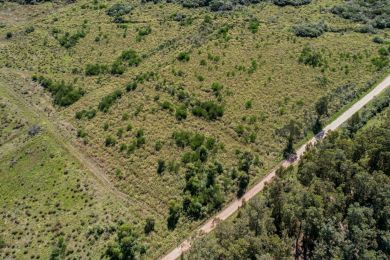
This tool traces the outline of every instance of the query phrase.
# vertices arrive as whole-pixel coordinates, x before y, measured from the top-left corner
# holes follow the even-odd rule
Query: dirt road
[[[122,199],[122,202],[128,205],[133,203],[128,195],[120,191],[112,184],[103,170],[95,163],[93,159],[87,156],[83,153],[65,136],[59,130],[52,118],[49,119],[46,115],[44,115],[35,107],[28,102],[20,95],[11,89],[11,86],[4,83],[0,82],[0,87],[18,108],[28,117],[32,117],[39,121],[44,130],[50,135],[64,148],[69,152],[69,154],[79,161],[82,166],[84,166],[87,171],[91,173],[100,184],[102,184],[98,186],[111,193],[118,198]]]
[[[241,207],[244,201],[248,201],[258,193],[262,191],[266,183],[270,182],[275,177],[276,171],[280,166],[287,167],[297,163],[306,150],[307,146],[315,144],[317,140],[314,136],[313,138],[300,147],[297,151],[298,158],[294,162],[284,161],[268,174],[258,183],[246,192],[242,198],[234,200],[229,204],[220,212],[205,223],[198,229],[198,234],[206,234],[212,231],[220,221],[226,220],[229,217]],[[390,76],[385,79],[372,90],[332,122],[324,128],[325,136],[328,131],[336,129],[350,118],[354,114],[370,101],[373,99],[390,85]],[[187,251],[191,248],[191,239],[187,239],[163,257],[160,259],[165,260],[173,260],[179,258],[181,254]]]

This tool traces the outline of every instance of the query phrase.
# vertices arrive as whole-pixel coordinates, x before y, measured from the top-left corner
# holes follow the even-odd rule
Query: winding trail
[[[262,179],[244,194],[244,196],[239,199],[234,200],[221,211],[206,222],[197,230],[198,235],[206,234],[214,230],[219,222],[225,220],[237,211],[242,205],[244,201],[248,201],[264,189],[264,185],[272,181],[276,174],[276,170],[281,167],[287,167],[296,164],[301,158],[307,149],[307,147],[316,144],[318,138],[314,137],[299,148],[296,152],[298,158],[294,161],[283,161]],[[390,75],[373,89],[328,125],[324,129],[324,135],[322,138],[330,131],[334,131],[354,114],[360,110],[364,106],[372,100],[389,86],[390,86]],[[189,238],[182,242],[180,245],[173,249],[167,254],[160,259],[162,260],[173,260],[179,258],[184,253],[190,249],[192,241],[197,237],[193,238]]]
[[[79,150],[73,142],[58,129],[56,120],[53,118],[49,118],[40,112],[35,106],[31,104],[15,90],[12,90],[11,86],[3,82],[0,82],[0,88],[12,101],[28,118],[35,118],[47,133],[53,137],[56,142],[62,146],[69,154],[79,161],[82,166],[95,177],[95,179],[102,185],[98,185],[103,189],[104,189],[118,198],[127,205],[133,204],[134,203],[128,195],[120,191],[113,185],[104,171],[93,159],[89,157]]]

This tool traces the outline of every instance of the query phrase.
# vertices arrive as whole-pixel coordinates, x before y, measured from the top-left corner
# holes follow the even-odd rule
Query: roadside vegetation
[[[137,2],[80,0],[61,2],[0,2],[0,82],[14,91],[53,123],[64,136],[64,142],[68,142],[90,158],[115,188],[132,199],[126,206],[119,205],[112,193],[104,207],[96,202],[96,208],[86,206],[93,199],[79,199],[86,215],[70,218],[58,236],[47,227],[43,236],[34,235],[43,213],[31,213],[35,218],[27,229],[29,248],[26,257],[45,258],[50,254],[72,258],[122,257],[125,251],[136,257],[158,258],[189,234],[203,221],[236,197],[242,196],[248,188],[284,158],[294,155],[294,149],[305,137],[318,133],[332,116],[370,89],[389,69],[390,34],[388,27],[378,25],[387,18],[387,1],[372,2],[362,5],[360,1],[327,0],[323,1],[294,0],[246,1],[145,1]],[[2,163],[3,173],[8,171],[7,166],[18,153],[12,148],[19,146],[27,136],[37,137],[48,128],[27,117],[12,117],[16,108],[0,95],[0,152],[10,151],[9,157]],[[61,160],[55,160],[48,168],[37,166],[37,178],[30,180],[41,184],[39,198],[53,198],[50,192],[66,182],[59,167]],[[6,243],[7,257],[16,258],[23,254],[24,244],[9,245],[20,236],[20,232],[14,235],[1,235]],[[130,214],[122,218],[108,214],[112,208],[125,208]],[[24,216],[26,210],[33,212],[32,208],[15,211],[6,203],[7,214]],[[4,234],[22,222],[12,220],[13,225],[0,222]],[[51,202],[38,209],[43,212],[51,211],[56,204]],[[64,196],[66,201],[78,201],[68,189]],[[75,210],[68,208],[57,215],[71,216]],[[26,176],[27,168],[17,168],[19,176]],[[50,158],[51,148],[37,155]],[[42,182],[47,178],[58,178],[56,184]],[[6,192],[11,191],[17,180],[12,181]],[[351,128],[351,136],[355,135],[357,125]],[[96,184],[90,184],[88,192],[96,188]],[[81,237],[75,249],[76,234]],[[360,15],[358,19],[350,19],[352,14]],[[22,217],[26,223],[34,217]],[[43,253],[39,253],[42,242],[45,248]],[[129,249],[125,246],[127,239],[131,241]],[[83,231],[92,229],[87,237]],[[370,116],[361,114],[362,121]],[[69,189],[75,189],[70,179]]]
[[[341,258],[345,259],[362,258],[387,258],[390,254],[387,244],[389,233],[388,218],[390,203],[388,196],[390,181],[389,155],[390,112],[387,102],[389,98],[388,93],[379,100],[350,120],[345,128],[330,134],[319,144],[308,152],[296,168],[279,169],[275,180],[267,188],[265,192],[249,202],[231,219],[217,227],[215,231],[195,244],[187,259],[214,258],[287,258],[293,257],[320,258]],[[373,124],[366,120],[368,114],[372,115],[373,110],[378,112]]]

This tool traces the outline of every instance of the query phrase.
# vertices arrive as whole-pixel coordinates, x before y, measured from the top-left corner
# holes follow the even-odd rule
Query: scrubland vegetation
[[[390,204],[388,191],[390,187],[389,149],[390,127],[389,92],[352,118],[343,129],[333,133],[306,154],[297,168],[280,169],[274,182],[268,186],[265,192],[246,204],[234,217],[221,225],[209,236],[198,242],[186,258],[191,259],[211,258],[215,259],[224,258],[228,259],[241,258],[276,258],[303,257],[317,259],[331,259],[335,258],[348,259],[386,259],[390,254],[388,246],[389,228],[389,210]],[[368,121],[375,113],[378,118]]]
[[[46,125],[37,120],[32,122],[28,115],[12,118],[16,108],[0,98],[1,187],[8,196],[1,198],[2,213],[8,221],[0,221],[0,257],[46,258],[50,255],[73,258],[104,257],[115,259],[129,257],[157,258],[178,243],[201,223],[235,197],[243,195],[246,189],[283,159],[292,155],[297,144],[312,133],[318,133],[331,117],[371,88],[376,81],[388,72],[390,44],[387,1],[294,0],[246,1],[104,1],[80,1],[44,1],[0,2],[0,80],[0,89],[11,89],[50,122],[63,139],[59,141],[45,132]],[[115,189],[132,199],[124,207],[114,195],[93,181],[94,176],[63,147],[63,141],[80,150],[100,169]],[[269,253],[291,254],[289,242],[297,230],[290,226],[285,238],[281,235],[286,223],[280,220],[277,227],[270,226],[257,231]],[[351,145],[348,149],[353,151],[358,128],[381,111],[371,110],[355,118],[348,131],[324,142],[338,149],[339,142]],[[28,189],[18,189],[18,200],[14,200],[11,191],[23,181],[38,191],[30,201],[44,200],[36,210],[29,200]],[[312,183],[302,183],[289,171],[280,174],[279,184],[294,178],[292,186],[308,191],[315,188]],[[309,255],[316,255],[319,249],[301,240],[298,247]],[[344,210],[332,223],[345,225],[350,204],[344,204]],[[263,221],[274,222],[271,204],[262,204],[260,211],[271,216]],[[364,159],[347,155],[345,161],[353,165]],[[11,168],[10,163],[20,155],[24,164]],[[330,213],[324,201],[319,207],[326,218]],[[380,255],[380,235],[376,235],[377,247],[369,247]],[[371,226],[383,231],[377,218]],[[235,249],[223,248],[228,258]],[[360,207],[368,207],[367,201],[358,200]],[[91,190],[98,190],[103,202],[99,200]],[[335,190],[335,195],[343,197],[345,191]],[[33,170],[28,170],[29,162],[35,162]],[[58,220],[60,229],[48,219]],[[346,229],[343,240],[350,239]],[[23,242],[17,237],[28,234]],[[26,138],[30,129],[33,140]],[[389,101],[381,100],[383,109]],[[15,226],[21,229],[12,235]],[[365,172],[371,169],[359,165]],[[41,228],[44,235],[36,235]],[[12,146],[22,147],[17,152]],[[89,183],[87,189],[80,183]],[[40,166],[42,160],[50,162]]]

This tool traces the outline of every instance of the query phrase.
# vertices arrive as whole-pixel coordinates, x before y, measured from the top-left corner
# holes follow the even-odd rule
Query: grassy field
[[[324,96],[329,101],[329,118],[386,73],[386,67],[379,71],[371,61],[379,56],[378,51],[384,45],[373,42],[373,35],[356,32],[357,24],[331,14],[330,8],[343,1],[333,0],[316,1],[301,7],[281,7],[268,3],[237,7],[233,12],[211,12],[204,8],[188,9],[176,4],[127,2],[132,8],[132,12],[123,16],[127,23],[114,23],[107,11],[116,1],[81,1],[66,5],[47,3],[30,6],[10,3],[0,4],[0,65],[1,83],[24,99],[42,115],[52,122],[64,138],[96,162],[116,188],[129,196],[134,203],[125,207],[104,191],[98,192],[98,184],[49,134],[30,138],[26,133],[31,124],[26,116],[18,116],[17,106],[1,106],[1,120],[8,123],[0,131],[2,182],[5,195],[23,182],[38,193],[26,195],[23,189],[0,201],[11,216],[19,215],[31,206],[32,216],[23,217],[25,222],[36,217],[28,226],[30,246],[26,256],[43,251],[38,240],[51,244],[53,233],[41,221],[41,216],[55,209],[56,219],[61,222],[75,257],[102,252],[107,241],[99,239],[97,251],[84,235],[88,225],[82,225],[73,219],[89,222],[91,213],[108,227],[122,213],[126,222],[134,222],[140,234],[147,216],[156,220],[155,233],[141,236],[148,248],[146,257],[154,258],[162,254],[188,234],[209,214],[205,208],[201,218],[189,218],[183,213],[174,231],[168,228],[167,221],[171,200],[182,202],[187,184],[186,173],[191,166],[182,162],[183,154],[192,152],[190,147],[179,148],[172,137],[174,132],[183,131],[201,134],[216,141],[216,145],[208,151],[207,165],[220,164],[224,167],[214,180],[226,202],[237,194],[243,153],[248,152],[254,158],[248,171],[249,186],[281,160],[286,140],[275,132],[293,119],[301,124],[299,139],[310,133],[315,116],[315,103]],[[86,92],[75,102],[66,106],[55,105],[50,93],[31,77],[35,75],[70,85]],[[304,38],[295,36],[292,27],[309,21],[315,23],[322,21],[333,29],[316,38]],[[215,120],[197,116],[191,112],[199,102],[212,101],[224,108],[223,116]],[[122,90],[121,94],[105,112],[99,110],[100,100],[116,90]],[[312,67],[299,60],[305,47],[320,58],[320,62]],[[125,64],[122,52],[133,49],[139,58],[138,66]],[[23,255],[24,240],[11,248],[7,247],[3,253]],[[20,204],[14,211],[8,203],[14,203],[16,196],[27,197],[28,205]],[[87,75],[86,69],[88,64],[103,68],[99,75]],[[2,229],[5,234],[16,226],[15,221],[3,220]],[[113,75],[111,65],[122,61],[123,74]],[[86,116],[76,117],[82,110],[95,111],[89,120]],[[16,155],[26,154],[10,169],[9,163]],[[178,119],[177,110],[186,110],[186,119]],[[387,39],[388,30],[380,30],[376,36]],[[164,161],[164,171],[159,175],[157,168],[159,161]],[[33,204],[36,199],[45,201],[38,210]],[[19,241],[17,235],[7,236],[5,241]],[[125,89],[129,83],[137,83],[135,89]],[[40,228],[48,232],[38,236]],[[77,251],[76,246],[89,249]],[[50,196],[51,192],[57,192],[58,196]],[[89,190],[81,189],[86,183]]]

